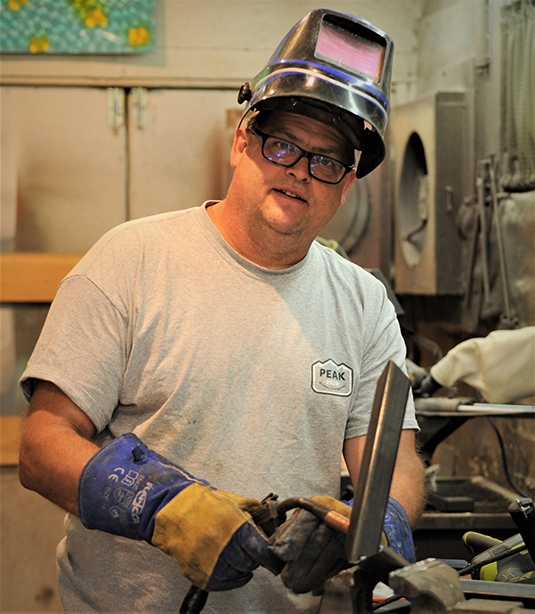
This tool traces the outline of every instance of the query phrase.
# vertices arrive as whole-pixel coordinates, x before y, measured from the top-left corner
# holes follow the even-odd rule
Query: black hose
[[[208,592],[192,584],[182,603],[179,614],[197,614],[201,612],[207,600]]]
[[[523,498],[527,498],[529,496],[516,486],[511,477],[509,471],[504,442],[500,432],[496,424],[492,418],[488,417],[487,419],[495,432],[498,439],[499,444],[501,452],[502,459],[502,463],[505,476],[509,484],[513,490]]]

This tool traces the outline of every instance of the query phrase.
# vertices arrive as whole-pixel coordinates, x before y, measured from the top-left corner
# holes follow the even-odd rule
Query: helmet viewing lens
[[[347,173],[354,169],[354,165],[347,165],[330,157],[321,154],[309,152],[294,144],[282,138],[266,134],[255,127],[249,126],[249,131],[262,139],[262,153],[264,158],[273,163],[286,167],[292,167],[305,156],[308,160],[308,169],[311,176],[320,181],[329,184],[336,184],[340,182]]]

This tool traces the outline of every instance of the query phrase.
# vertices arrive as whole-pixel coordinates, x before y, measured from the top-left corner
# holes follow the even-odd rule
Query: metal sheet
[[[352,515],[346,542],[346,554],[349,562],[356,562],[364,556],[371,556],[378,552],[390,488],[409,389],[409,380],[391,360],[387,365],[378,383],[362,460],[361,468],[356,486]]]

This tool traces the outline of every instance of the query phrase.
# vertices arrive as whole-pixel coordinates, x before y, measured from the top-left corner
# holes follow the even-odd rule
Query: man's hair
[[[253,130],[257,128],[262,131],[269,120],[278,113],[283,112],[287,112],[312,118],[338,131],[346,141],[348,150],[360,149],[355,144],[354,132],[351,131],[353,138],[348,138],[349,131],[346,124],[340,118],[339,114],[325,108],[319,109],[307,102],[299,101],[296,98],[285,101],[271,101],[267,108],[261,105],[251,113],[247,119],[247,129],[252,128]],[[354,153],[348,155],[347,164],[354,164]],[[359,118],[355,119],[360,121],[363,129],[364,122]]]

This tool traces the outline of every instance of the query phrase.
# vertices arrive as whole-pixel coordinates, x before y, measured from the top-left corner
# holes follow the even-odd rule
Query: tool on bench
[[[473,557],[470,564],[458,572],[461,577],[470,574],[474,580],[498,581],[513,581],[520,578],[524,572],[528,572],[533,565],[528,554],[521,535],[517,534],[503,541],[487,538],[495,544]],[[473,534],[469,532],[463,536],[463,542],[467,544],[471,543]]]
[[[534,560],[535,532],[535,512],[533,502],[530,498],[522,498],[509,505],[509,512],[521,532],[503,541],[470,531],[463,536],[463,542],[474,554],[470,565],[462,570],[459,574],[464,575],[471,573],[473,579],[490,581],[509,582],[527,581],[532,577],[535,570]]]
[[[535,506],[533,500],[527,497],[523,497],[510,504],[508,510],[519,531],[522,536],[527,549],[534,563],[535,563]]]

